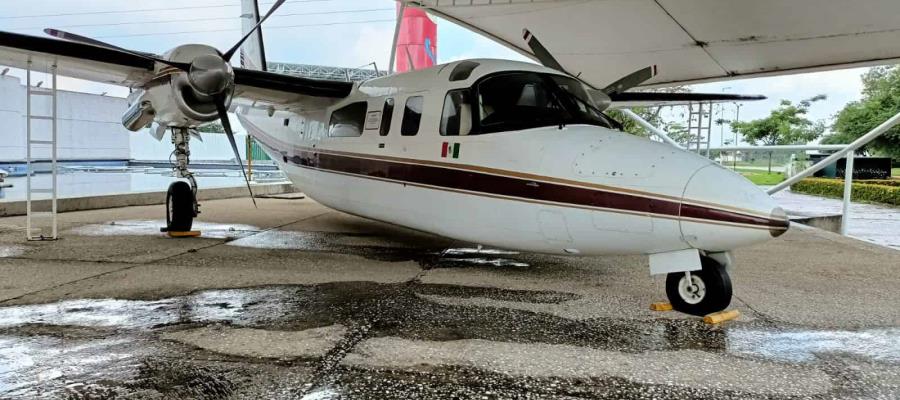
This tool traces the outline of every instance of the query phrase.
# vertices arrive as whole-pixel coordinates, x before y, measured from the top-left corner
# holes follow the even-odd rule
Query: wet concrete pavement
[[[815,230],[795,229],[771,243],[737,251],[734,307],[743,313],[739,319],[716,327],[677,312],[652,313],[647,305],[665,298],[662,280],[649,277],[645,257],[566,258],[484,249],[338,213],[306,200],[259,199],[259,211],[245,199],[204,202],[201,239],[170,239],[157,232],[163,207],[140,207],[61,214],[63,240],[52,243],[24,242],[23,218],[0,218],[0,398],[130,399],[357,398],[673,398],[900,398],[900,287],[898,251]]]

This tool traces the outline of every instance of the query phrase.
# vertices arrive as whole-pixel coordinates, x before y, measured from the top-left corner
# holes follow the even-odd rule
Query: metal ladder
[[[698,102],[700,103],[689,103],[688,130],[691,139],[686,149],[691,150],[692,144],[699,155],[704,147],[708,158],[710,154],[710,138],[712,130],[712,103]]]
[[[32,86],[33,63],[29,59],[26,74],[26,172],[26,195],[26,236],[28,241],[43,240],[54,240],[58,239],[57,202],[58,189],[57,184],[57,140],[58,136],[57,127],[58,106],[57,85],[57,68],[55,63],[49,66],[50,86],[45,88]],[[45,164],[49,161],[50,166],[51,182],[51,187],[35,188],[32,181],[35,174],[35,164]],[[33,99],[40,99],[50,97],[50,115],[35,115]],[[50,138],[35,136],[33,121],[50,121]],[[49,195],[50,199],[39,199],[50,201],[50,210],[35,211],[35,195]],[[42,155],[48,151],[47,146],[49,146],[49,160],[45,157],[35,157],[35,153]],[[35,220],[39,220],[44,223],[36,227]],[[45,231],[46,227],[50,229],[49,235]]]

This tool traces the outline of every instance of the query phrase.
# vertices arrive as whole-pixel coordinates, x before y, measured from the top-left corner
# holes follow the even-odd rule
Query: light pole
[[[741,122],[740,121],[739,116],[740,108],[744,105],[739,103],[734,103],[736,107],[735,118],[734,122]],[[734,145],[738,147],[738,134],[737,130],[734,130],[734,124],[733,122],[731,126],[734,134]],[[737,152],[735,150],[733,160],[733,168],[736,169]]]
[[[724,113],[724,105],[719,103],[719,114],[720,136],[720,147],[724,147],[724,121],[723,117]],[[724,93],[727,90],[732,89],[732,87],[724,87],[720,90]]]

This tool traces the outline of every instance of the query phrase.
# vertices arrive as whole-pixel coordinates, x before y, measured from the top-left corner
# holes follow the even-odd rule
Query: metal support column
[[[404,13],[407,6],[406,1],[401,1],[398,7],[397,18],[394,31],[390,56],[388,74],[395,74],[395,65],[397,45],[402,24],[403,18]]]
[[[675,147],[680,149],[684,149],[682,146],[668,136],[666,132],[658,128],[647,121],[629,109],[624,108],[620,110],[625,116],[630,118],[634,121],[640,125],[665,142]]]
[[[33,63],[29,60],[26,72],[26,236],[27,240],[56,240],[58,236],[58,230],[57,213],[58,209],[57,198],[58,194],[57,175],[57,127],[58,105],[56,64],[51,64],[49,73],[51,77],[50,87],[42,88],[32,85]],[[35,188],[32,181],[36,172],[34,168],[34,164],[44,164],[48,161],[50,165],[51,184],[50,188]],[[50,97],[50,115],[34,115],[34,105],[31,100],[45,96]],[[50,138],[35,139],[33,124],[35,120],[50,121]],[[50,211],[35,211],[33,202],[36,194],[50,194],[50,199],[42,199],[50,202]],[[49,146],[49,160],[39,157],[35,161],[35,150],[34,146]],[[34,219],[50,220],[49,226],[50,230],[49,235],[40,227],[35,227]],[[47,152],[48,148],[42,147],[41,152]]]
[[[847,154],[845,168],[843,199],[843,207],[840,231],[842,235],[846,236],[848,232],[848,228],[850,216],[850,211],[852,192],[852,188],[854,157],[854,152],[851,151]]]

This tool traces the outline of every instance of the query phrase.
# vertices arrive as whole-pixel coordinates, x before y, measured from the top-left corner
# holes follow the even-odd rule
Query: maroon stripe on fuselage
[[[524,179],[426,165],[399,163],[385,160],[365,159],[325,153],[302,151],[290,159],[294,164],[324,170],[438,187],[540,201],[562,203],[588,207],[605,208],[642,213],[653,213],[677,216],[680,203],[676,202],[550,183],[532,181]]]
[[[635,213],[647,213],[677,218],[682,217],[712,221],[757,226],[781,231],[788,228],[789,222],[785,219],[767,218],[715,208],[623,193],[567,185],[437,166],[358,157],[315,151],[293,146],[294,155],[289,157],[287,152],[279,149],[272,143],[266,143],[269,135],[258,135],[257,139],[261,144],[282,155],[287,162],[303,167],[346,174],[449,189],[518,198],[528,201],[551,202],[590,208],[602,208]]]
[[[692,204],[682,203],[681,208],[681,216],[687,218],[692,218],[753,225],[758,225],[777,229],[782,228],[787,229],[789,225],[789,221],[785,219],[784,220],[771,218],[765,218],[757,216],[742,214],[731,211],[694,205]]]
[[[677,217],[682,216],[700,219],[761,226],[771,228],[787,228],[787,221],[770,219],[723,210],[671,201],[621,193],[565,185],[428,165],[404,163],[309,151],[299,151],[288,160],[295,165],[323,170],[409,183],[537,201],[559,203],[594,208],[604,208],[639,213],[645,213]]]

